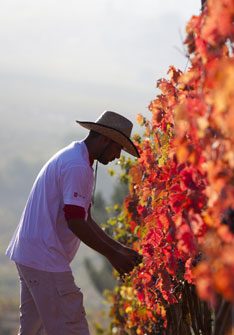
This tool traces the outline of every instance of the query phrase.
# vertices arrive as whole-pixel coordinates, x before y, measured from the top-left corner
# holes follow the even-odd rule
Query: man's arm
[[[100,226],[101,225],[98,225],[92,217],[91,214],[91,209],[89,209],[88,216],[88,220],[92,222],[92,227],[96,232],[99,236],[99,234],[105,239],[106,243],[109,243],[118,250],[118,249],[123,248],[127,248],[119,242],[110,237],[108,234],[106,234]]]
[[[141,260],[141,256],[135,251],[122,245],[107,235],[89,215],[87,221],[80,219],[72,219],[68,220],[68,225],[72,232],[82,241],[87,245],[98,252],[105,256],[110,262],[115,269],[121,274],[128,273],[133,269],[135,265],[139,264]]]

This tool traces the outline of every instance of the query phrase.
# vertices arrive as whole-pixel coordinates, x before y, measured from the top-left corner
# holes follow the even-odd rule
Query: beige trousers
[[[83,295],[80,290],[75,284],[73,276],[71,272],[50,272],[42,271],[18,264],[16,264],[19,273],[20,281],[20,294],[21,298],[20,307],[20,329],[18,335],[90,335],[83,305]]]

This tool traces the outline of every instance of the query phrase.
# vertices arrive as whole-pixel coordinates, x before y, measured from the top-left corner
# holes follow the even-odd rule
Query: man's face
[[[106,165],[110,162],[116,159],[117,158],[119,158],[121,153],[122,147],[121,145],[111,140],[109,140],[109,141],[101,154],[98,159],[99,162],[105,165]]]

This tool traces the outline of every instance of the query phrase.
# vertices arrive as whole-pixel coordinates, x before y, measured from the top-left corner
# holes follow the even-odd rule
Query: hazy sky
[[[185,23],[191,15],[199,12],[200,0],[143,0],[42,0],[38,1],[30,0],[0,0],[0,20],[1,24],[0,35],[1,52],[0,57],[1,112],[16,113],[20,116],[26,114],[29,119],[35,117],[39,114],[44,119],[44,112],[48,117],[56,115],[61,123],[70,119],[77,118],[95,117],[105,109],[113,109],[131,115],[145,111],[150,100],[155,94],[154,86],[157,79],[165,74],[169,65],[173,64],[184,68],[187,59],[182,55]]]

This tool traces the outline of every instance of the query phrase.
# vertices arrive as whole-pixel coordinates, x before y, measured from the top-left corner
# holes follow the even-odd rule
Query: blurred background
[[[76,119],[93,121],[105,110],[114,110],[132,119],[135,133],[140,131],[134,119],[139,112],[149,117],[148,106],[157,93],[156,82],[159,78],[166,76],[168,66],[172,64],[183,71],[187,65],[186,51],[183,46],[186,23],[191,16],[200,13],[200,0],[163,0],[133,0],[42,0],[38,1],[26,0],[0,0],[0,43],[1,47],[0,60],[0,136],[1,142],[0,155],[0,335],[15,335],[18,324],[17,310],[19,298],[17,274],[14,265],[3,255],[18,222],[33,181],[45,161],[59,149],[72,141],[82,139],[87,132],[74,123]],[[102,313],[108,309],[101,294],[104,288],[111,288],[112,282],[111,277],[103,276],[103,268],[109,268],[98,254],[83,245],[72,264],[77,282],[84,292],[86,308],[91,327],[94,322],[108,325],[107,315]],[[107,168],[99,166],[95,214],[100,223],[106,218],[105,207],[121,200],[125,192],[116,179],[108,175]]]

